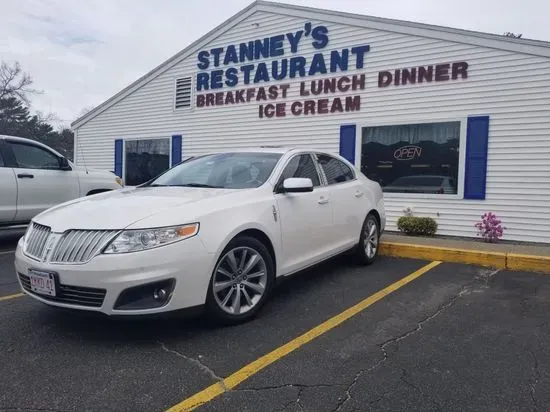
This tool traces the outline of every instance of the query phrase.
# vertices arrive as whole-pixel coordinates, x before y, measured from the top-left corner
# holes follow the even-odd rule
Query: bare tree
[[[57,123],[61,121],[59,117],[59,116],[54,113],[47,113],[47,114],[41,111],[36,111],[36,115],[40,123]]]
[[[78,117],[81,117],[85,115],[95,108],[95,106],[89,106],[85,107],[79,112]]]
[[[22,101],[29,106],[29,94],[38,94],[42,92],[30,87],[33,83],[31,76],[27,73],[23,72],[19,62],[15,62],[12,67],[3,61],[0,66],[0,99],[11,97],[14,97]]]

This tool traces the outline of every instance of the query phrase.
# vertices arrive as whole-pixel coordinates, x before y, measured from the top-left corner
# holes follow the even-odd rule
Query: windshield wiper
[[[187,187],[206,188],[224,188],[221,186],[217,186],[205,184],[197,183],[189,183],[185,184],[177,185],[178,186]]]
[[[143,187],[187,187],[206,188],[224,188],[221,186],[215,186],[206,184],[196,183],[188,183],[184,184],[151,184]]]

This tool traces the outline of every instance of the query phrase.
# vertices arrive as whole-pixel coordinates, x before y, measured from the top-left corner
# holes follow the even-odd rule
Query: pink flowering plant
[[[485,212],[481,217],[482,220],[478,222],[474,225],[478,230],[478,236],[481,236],[485,242],[491,242],[489,243],[497,242],[503,235],[503,230],[506,229],[502,224],[502,221],[496,215],[491,212]]]

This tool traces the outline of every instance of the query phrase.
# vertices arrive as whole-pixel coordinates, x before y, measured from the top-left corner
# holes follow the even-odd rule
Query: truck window
[[[30,144],[15,142],[8,142],[8,144],[12,149],[18,168],[43,169],[57,170],[60,169],[59,158],[52,153],[43,149],[43,148]]]

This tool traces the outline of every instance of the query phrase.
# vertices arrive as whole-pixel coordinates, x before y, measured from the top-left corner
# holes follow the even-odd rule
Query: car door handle
[[[17,177],[20,178],[34,178],[34,175],[32,174],[24,173],[20,173],[22,174],[17,174]]]
[[[357,197],[358,198],[363,196],[364,192],[363,192],[359,190],[358,189],[355,193],[355,197]]]
[[[325,204],[329,202],[329,199],[326,197],[321,197],[320,199],[319,197],[318,203],[321,204]]]

